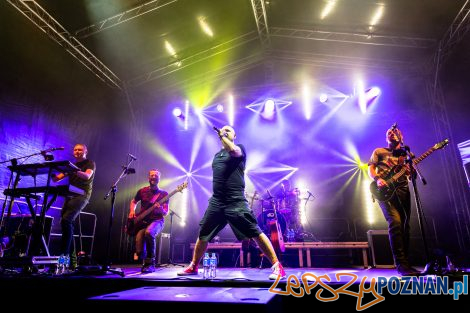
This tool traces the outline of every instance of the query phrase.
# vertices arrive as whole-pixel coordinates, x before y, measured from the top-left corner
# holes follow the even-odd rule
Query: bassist
[[[409,171],[407,171],[407,175],[403,175],[401,180],[394,182],[395,191],[392,196],[384,201],[378,201],[388,225],[389,239],[395,264],[397,268],[398,273],[403,276],[415,276],[420,273],[410,265],[408,255],[410,233],[411,199],[407,176],[409,176]],[[407,154],[403,142],[403,136],[395,123],[386,133],[386,140],[389,146],[385,148],[378,148],[374,150],[368,164],[369,165],[368,172],[370,177],[375,181],[378,188],[388,188],[391,182],[384,179],[399,167],[408,166],[405,162],[407,158]]]
[[[134,225],[135,229],[135,235],[136,255],[143,261],[142,272],[145,273],[155,272],[156,236],[163,230],[164,224],[164,218],[168,213],[168,200],[161,204],[157,202],[168,195],[166,191],[159,189],[158,185],[160,180],[160,172],[156,169],[149,170],[149,185],[138,190],[135,196],[130,203],[129,221],[135,219],[136,215],[135,208],[140,201],[141,207],[140,212],[137,216],[150,209],[154,210],[144,218],[141,223]]]

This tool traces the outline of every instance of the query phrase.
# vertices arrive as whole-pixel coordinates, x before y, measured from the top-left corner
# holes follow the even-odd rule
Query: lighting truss
[[[258,32],[259,37],[261,41],[262,46],[266,49],[270,47],[270,35],[268,27],[267,17],[265,4],[265,0],[251,0],[253,11]]]
[[[240,36],[190,56],[185,58],[179,59],[165,66],[153,70],[147,73],[140,75],[129,80],[128,81],[129,86],[138,86],[155,79],[163,77],[179,70],[215,56],[250,42],[257,39],[256,33],[253,31]]]
[[[120,13],[109,18],[103,20],[91,25],[78,30],[74,34],[79,38],[84,38],[88,37],[97,33],[133,19],[155,10],[159,9],[163,7],[172,3],[176,2],[178,0],[152,0],[140,5],[135,7],[131,9]]]
[[[420,48],[425,49],[434,47],[436,43],[435,39],[418,38],[398,36],[391,36],[371,34],[366,32],[362,33],[335,32],[314,30],[310,30],[278,27],[270,27],[270,37],[283,37],[300,39],[325,41],[357,44],[368,45],[387,46],[411,48]]]
[[[62,26],[39,5],[36,1],[20,0],[8,0],[9,3],[19,11],[44,32],[52,39],[60,45],[69,53],[99,78],[110,86],[122,89],[121,80],[105,65]]]

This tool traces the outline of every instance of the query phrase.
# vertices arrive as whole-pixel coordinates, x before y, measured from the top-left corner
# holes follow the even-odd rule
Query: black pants
[[[381,208],[388,225],[389,239],[394,259],[396,265],[409,265],[408,255],[410,236],[410,226],[411,204],[410,192],[408,188],[397,189],[396,193],[389,201],[383,202],[378,202]]]

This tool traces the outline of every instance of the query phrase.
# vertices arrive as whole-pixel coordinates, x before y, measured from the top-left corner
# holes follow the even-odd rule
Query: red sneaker
[[[286,278],[286,274],[284,270],[282,265],[278,262],[277,262],[270,268],[273,270],[272,274],[269,275],[269,279],[272,280],[276,280],[280,275],[280,279],[284,279]]]
[[[192,263],[186,267],[183,271],[177,273],[178,276],[185,276],[194,275],[198,275],[198,267]]]

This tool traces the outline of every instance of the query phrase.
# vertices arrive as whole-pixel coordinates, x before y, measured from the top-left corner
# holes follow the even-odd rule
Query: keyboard
[[[6,196],[11,196],[16,198],[21,197],[26,197],[33,198],[38,197],[34,194],[40,193],[44,193],[48,190],[49,195],[67,196],[74,195],[85,195],[85,191],[79,188],[72,185],[60,185],[56,186],[52,186],[46,187],[48,186],[30,187],[23,188],[7,189],[3,191]]]

